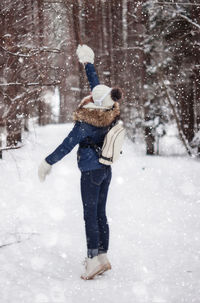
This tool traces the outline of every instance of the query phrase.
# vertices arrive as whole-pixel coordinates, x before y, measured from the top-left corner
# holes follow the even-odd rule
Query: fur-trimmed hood
[[[115,102],[113,108],[109,110],[96,109],[92,109],[80,107],[74,112],[73,119],[74,121],[78,121],[87,123],[97,127],[104,127],[109,126],[120,114],[119,102]]]

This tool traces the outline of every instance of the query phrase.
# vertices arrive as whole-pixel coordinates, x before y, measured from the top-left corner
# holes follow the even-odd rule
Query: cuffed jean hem
[[[99,252],[98,253],[98,249],[88,249],[87,253],[88,257],[88,258],[92,258],[98,256]]]
[[[99,250],[98,253],[98,255],[107,253],[107,250]]]

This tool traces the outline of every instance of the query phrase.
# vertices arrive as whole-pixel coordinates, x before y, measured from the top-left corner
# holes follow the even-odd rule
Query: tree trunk
[[[151,127],[146,126],[145,129],[145,134],[146,150],[146,154],[149,155],[154,155],[155,153],[155,146],[154,148],[155,138],[153,134],[152,135],[152,131]]]

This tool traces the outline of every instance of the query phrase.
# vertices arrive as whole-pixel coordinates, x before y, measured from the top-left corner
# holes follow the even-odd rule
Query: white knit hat
[[[105,85],[100,84],[100,85],[95,86],[93,90],[92,91],[92,95],[94,103],[91,102],[84,106],[83,106],[84,108],[99,109],[110,109],[113,107],[114,103],[114,102],[111,97],[111,90],[113,89]]]

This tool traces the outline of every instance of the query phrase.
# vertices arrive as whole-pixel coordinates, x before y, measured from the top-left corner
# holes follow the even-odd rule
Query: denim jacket
[[[116,118],[119,114],[119,107],[116,101],[113,109],[106,111],[101,110],[97,109],[92,110],[84,108],[80,108],[76,110],[74,115],[75,123],[74,127],[68,135],[60,145],[56,148],[54,152],[49,155],[45,160],[51,165],[55,164],[71,151],[78,143],[79,145],[77,156],[78,167],[82,171],[86,171],[98,169],[104,166],[103,164],[99,163],[99,157],[97,153],[94,148],[90,147],[82,147],[88,144],[88,137],[95,143],[101,146],[103,143],[104,138],[108,130],[110,125]],[[99,84],[99,80],[93,64],[89,63],[85,67],[88,80],[89,81],[91,90],[97,85]]]

